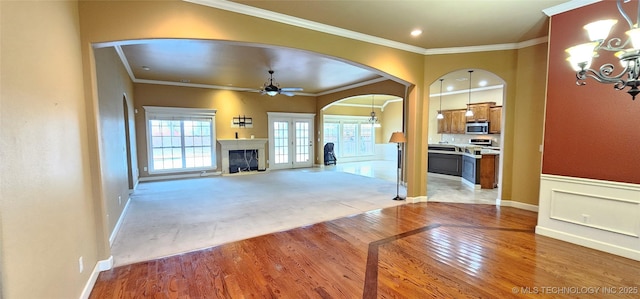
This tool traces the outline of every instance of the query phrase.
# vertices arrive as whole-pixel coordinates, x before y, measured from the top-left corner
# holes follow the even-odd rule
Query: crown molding
[[[478,52],[509,50],[518,49],[541,43],[547,42],[547,37],[538,38],[528,41],[517,43],[513,43],[489,45],[464,47],[441,48],[427,49],[361,33],[299,18],[242,4],[237,3],[225,0],[183,0],[183,1],[251,16],[307,29],[352,39],[379,45],[406,51],[424,55],[452,54]],[[572,0],[577,2],[592,1],[600,1],[598,0]]]
[[[371,43],[398,49],[420,54],[424,54],[426,49],[369,35],[328,25],[299,18],[275,12],[253,7],[246,5],[224,0],[183,0],[183,1],[238,13],[282,23],[325,33]]]
[[[558,14],[572,10],[585,6],[602,1],[600,0],[573,0],[542,10],[547,16],[551,17]]]

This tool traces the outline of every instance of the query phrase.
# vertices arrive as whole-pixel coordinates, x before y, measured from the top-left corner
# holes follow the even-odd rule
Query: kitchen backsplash
[[[495,134],[487,135],[474,135],[452,134],[440,134],[436,136],[443,138],[441,140],[437,138],[429,138],[429,144],[435,144],[441,142],[451,143],[456,144],[468,144],[470,139],[492,139],[492,146],[500,146],[501,142],[501,135],[493,135]]]

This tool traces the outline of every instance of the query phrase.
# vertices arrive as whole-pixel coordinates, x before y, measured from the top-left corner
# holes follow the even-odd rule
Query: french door
[[[269,126],[269,169],[275,169],[296,168],[311,167],[313,163],[314,150],[313,135],[314,114],[282,113],[268,112]]]

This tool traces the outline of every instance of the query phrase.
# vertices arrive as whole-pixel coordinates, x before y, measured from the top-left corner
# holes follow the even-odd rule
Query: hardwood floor
[[[640,298],[640,262],[604,253],[534,234],[537,214],[515,208],[443,203],[420,203],[403,205],[245,240],[203,250],[116,268],[100,273],[90,298],[590,298]]]

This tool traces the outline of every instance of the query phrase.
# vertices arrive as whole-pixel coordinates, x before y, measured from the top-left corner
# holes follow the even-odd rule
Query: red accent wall
[[[569,47],[588,41],[588,36],[582,26],[596,20],[608,18],[619,19],[610,36],[626,37],[627,23],[618,13],[615,1],[603,1],[588,6],[553,16],[551,22],[549,49],[549,64],[542,173],[547,174],[640,184],[640,94],[634,102],[625,91],[615,91],[612,84],[602,84],[589,78],[586,86],[576,86],[575,81],[575,74],[566,60],[568,56],[564,50]],[[597,69],[604,63],[611,62],[620,72],[620,64],[613,57],[613,52],[600,51],[600,57],[595,59],[591,67]],[[635,22],[637,2],[622,5]]]

